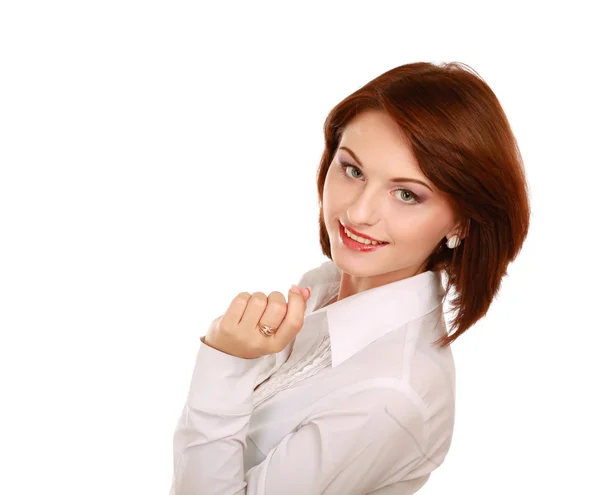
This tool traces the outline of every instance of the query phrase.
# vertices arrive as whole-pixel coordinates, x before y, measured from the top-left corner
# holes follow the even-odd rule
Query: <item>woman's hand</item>
[[[236,296],[225,313],[212,322],[207,333],[201,340],[209,346],[228,354],[245,359],[252,359],[282,351],[296,336],[303,326],[306,307],[306,302],[310,296],[310,288],[299,289],[294,284],[288,293],[288,303],[281,292],[271,292],[268,297],[262,292],[249,293],[244,291]],[[262,334],[258,327],[259,322],[277,330],[272,336],[268,337]]]

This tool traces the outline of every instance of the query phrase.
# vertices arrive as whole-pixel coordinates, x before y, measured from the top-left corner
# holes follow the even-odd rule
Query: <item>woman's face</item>
[[[323,211],[325,224],[330,238],[332,259],[340,269],[351,276],[360,278],[362,289],[374,287],[422,273],[427,259],[443,238],[458,233],[458,223],[448,203],[422,173],[401,131],[391,117],[382,111],[370,110],[357,115],[345,128],[338,148],[326,176],[323,195]],[[340,236],[340,223],[387,244],[373,251],[359,251],[345,245]],[[393,178],[404,178],[394,182]]]

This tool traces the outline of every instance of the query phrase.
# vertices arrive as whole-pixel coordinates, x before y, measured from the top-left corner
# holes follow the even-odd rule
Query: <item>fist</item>
[[[268,297],[262,292],[249,293],[244,291],[235,297],[224,314],[214,320],[210,326],[207,333],[201,340],[205,344],[227,354],[246,359],[252,359],[282,351],[296,336],[303,326],[306,307],[306,302],[310,296],[310,288],[300,289],[294,284],[288,293],[288,302],[281,292],[271,292]],[[258,328],[259,322],[276,330],[272,336],[267,337]]]

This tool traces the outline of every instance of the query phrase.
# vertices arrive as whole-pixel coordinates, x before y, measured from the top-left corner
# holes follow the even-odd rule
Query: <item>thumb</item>
[[[291,289],[292,292],[297,292],[295,293],[301,294],[305,302],[308,300],[311,294],[311,290],[309,287],[301,288],[294,284]]]
[[[304,287],[306,288],[301,288],[302,295],[304,296],[305,301],[306,301],[310,298],[311,292],[311,291],[310,287]]]

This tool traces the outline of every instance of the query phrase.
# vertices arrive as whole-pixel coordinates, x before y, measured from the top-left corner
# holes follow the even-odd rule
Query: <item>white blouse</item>
[[[441,273],[431,271],[358,293],[327,305],[338,292],[342,272],[331,260],[303,275],[297,285],[311,287],[303,327],[292,343],[279,353],[252,359],[244,359],[229,355],[206,345],[201,338],[187,399],[175,430],[173,442],[174,465],[170,495],[296,495],[350,495],[383,494],[406,495],[415,493],[443,461],[451,445],[455,411],[455,369],[451,348],[442,349],[432,343],[447,332],[443,313]]]

